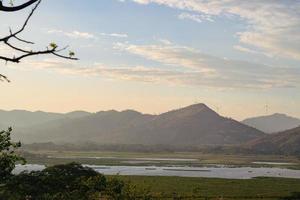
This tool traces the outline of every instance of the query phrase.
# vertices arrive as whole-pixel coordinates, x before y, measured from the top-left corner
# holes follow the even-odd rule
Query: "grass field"
[[[212,179],[210,178],[193,178],[171,177],[152,177],[130,176],[112,176],[108,178],[117,178],[134,185],[137,191],[149,191],[150,196],[155,199],[222,199],[226,200],[237,199],[279,199],[287,199],[300,200],[300,180],[298,179],[261,178],[258,178],[247,180]]]

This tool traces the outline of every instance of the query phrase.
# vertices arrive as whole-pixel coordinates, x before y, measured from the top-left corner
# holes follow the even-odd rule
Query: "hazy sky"
[[[33,48],[44,48],[53,40],[60,46],[69,45],[81,60],[75,62],[48,56],[28,59],[17,65],[1,62],[1,72],[11,79],[11,83],[0,82],[1,96],[0,101],[0,109],[10,110],[14,109],[39,110],[58,112],[66,112],[76,110],[96,111],[114,109],[134,109],[147,113],[158,113],[198,102],[202,102],[224,115],[239,119],[251,116],[266,114],[265,104],[269,105],[268,114],[276,112],[286,113],[300,118],[300,0],[254,0],[248,1],[238,0],[87,0],[44,0],[22,37],[36,42]],[[15,29],[21,26],[28,10],[11,14],[0,13],[0,32],[2,36],[8,32],[8,27]],[[14,55],[14,53],[0,45],[0,54]],[[19,4],[22,0],[14,1]]]

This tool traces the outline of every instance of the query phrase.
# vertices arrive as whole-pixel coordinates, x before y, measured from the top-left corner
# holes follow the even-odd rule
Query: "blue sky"
[[[59,59],[49,56],[42,56],[28,59],[17,65],[1,63],[1,73],[7,74],[13,83],[1,83],[0,88],[7,96],[0,100],[0,108],[9,110],[14,109],[43,110],[47,111],[64,112],[81,109],[95,112],[101,110],[116,109],[121,110],[129,108],[148,113],[157,113],[199,102],[205,103],[223,115],[239,119],[251,116],[266,114],[265,105],[268,104],[270,108],[268,114],[280,111],[300,118],[300,27],[300,0],[284,1],[264,1],[218,0],[213,1],[197,0],[90,0],[86,3],[76,0],[44,0],[22,37],[36,41],[34,48],[43,48],[54,41],[60,46],[69,45],[81,60],[76,62]],[[0,19],[7,19],[0,26],[1,35],[7,33],[9,27],[18,28],[29,10],[12,14],[0,13]],[[0,53],[11,55],[16,54],[0,45]],[[23,2],[15,0],[16,4]]]

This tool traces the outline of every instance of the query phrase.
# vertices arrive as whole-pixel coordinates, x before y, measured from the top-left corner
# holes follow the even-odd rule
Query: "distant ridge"
[[[251,151],[256,153],[277,154],[285,154],[300,155],[300,125],[299,127],[285,131],[276,134],[268,135],[264,137],[248,142],[245,146],[245,148],[251,150]]]
[[[86,116],[92,113],[90,113],[83,111],[76,111],[64,114],[60,113],[45,112],[41,111],[37,111],[33,112],[24,110],[16,110],[8,111],[0,110],[0,120],[1,128],[5,127],[6,129],[8,126],[19,127],[26,127],[35,125],[43,123],[68,117],[69,118],[74,118]]]
[[[93,142],[101,144],[136,144],[155,145],[159,144],[174,145],[227,145],[240,144],[266,135],[259,130],[250,127],[232,119],[226,118],[221,116],[204,104],[196,104],[157,115],[151,115],[143,114],[133,110],[127,110],[119,112],[114,110],[94,113],[79,112],[64,114],[58,118],[27,126],[15,130],[16,138],[26,143],[41,142],[65,142],[72,143]],[[77,117],[69,117],[70,115]]]
[[[245,119],[245,120],[241,122],[249,126],[253,127],[266,133],[275,133],[291,129],[300,126],[300,119],[299,119],[285,115],[285,114],[276,113],[271,115],[251,118]]]

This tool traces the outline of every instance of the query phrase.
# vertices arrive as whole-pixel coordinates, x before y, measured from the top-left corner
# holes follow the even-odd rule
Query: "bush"
[[[6,184],[1,187],[2,193],[0,193],[2,198],[8,200],[24,200],[22,199],[33,200],[87,200],[98,199],[106,188],[106,178],[102,175],[91,169],[75,163],[71,163],[66,165],[60,165],[47,168],[43,171],[31,172],[30,173],[24,172],[18,175],[12,176]]]
[[[76,163],[72,163],[64,165],[59,165],[47,168],[42,171],[28,172],[24,172],[17,175],[11,175],[7,182],[0,187],[0,200],[4,199],[7,200],[95,200],[104,199],[121,200],[150,199],[150,194],[148,190],[137,190],[135,185],[121,181],[117,178],[109,178],[109,179],[90,168],[81,165]]]

